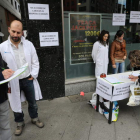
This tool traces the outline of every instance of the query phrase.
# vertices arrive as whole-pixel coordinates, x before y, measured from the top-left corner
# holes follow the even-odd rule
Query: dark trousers
[[[0,104],[0,140],[11,140],[12,138],[10,125],[9,118],[9,105],[8,101],[6,101]]]
[[[28,80],[27,78],[25,79],[19,80],[20,90],[24,91],[25,96],[28,102],[28,111],[31,118],[33,119],[38,117],[37,109],[38,111],[38,109],[35,98],[35,93],[34,89],[33,80]],[[15,122],[23,122],[24,120],[24,114],[23,112],[21,113],[14,112],[15,120]]]

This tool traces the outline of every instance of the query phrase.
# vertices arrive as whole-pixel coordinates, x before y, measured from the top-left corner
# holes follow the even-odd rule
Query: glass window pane
[[[65,59],[66,75],[66,79],[79,77],[90,76],[94,76],[95,72],[94,73],[95,66],[93,62],[90,61],[92,61],[91,54],[92,47],[93,43],[97,40],[99,32],[93,28],[94,29],[90,30],[89,25],[89,19],[87,18],[83,18],[82,16],[88,17],[88,15],[90,19],[93,15],[100,15],[101,21],[100,19],[100,23],[96,18],[96,26],[100,26],[100,31],[102,30],[106,30],[110,32],[110,46],[114,39],[116,32],[120,29],[124,31],[125,35],[124,39],[125,39],[127,44],[126,48],[127,50],[127,54],[128,54],[130,50],[139,49],[140,41],[140,23],[130,23],[129,21],[130,15],[130,11],[140,11],[140,4],[139,0],[73,0],[73,3],[68,0],[64,0],[64,30],[65,36],[64,34],[65,48]],[[113,13],[122,13],[126,14],[126,21],[125,26],[112,26],[112,19]],[[111,62],[109,62],[108,71],[110,73],[112,73],[112,67]],[[82,15],[76,18],[75,20],[76,17],[70,15],[75,14]],[[72,26],[73,24],[73,28],[77,31],[73,32],[71,30]],[[88,37],[84,35],[88,35],[92,38],[92,42],[91,39],[89,42],[89,37]],[[127,66],[129,62],[128,57],[126,61],[126,66]],[[80,63],[80,62],[82,59],[86,61],[82,63]],[[75,51],[74,53],[73,48],[76,48]],[[84,49],[87,47],[89,49]],[[87,44],[87,43],[91,43],[92,44]]]

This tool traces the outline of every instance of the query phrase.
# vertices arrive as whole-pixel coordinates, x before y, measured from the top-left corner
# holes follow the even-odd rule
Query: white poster
[[[104,98],[108,100],[111,100],[112,96],[112,85],[103,80],[102,80],[99,78],[97,78],[96,92],[97,94]]]
[[[41,32],[39,33],[40,41],[40,45],[41,47],[48,46],[59,46],[59,41],[58,32]]]
[[[131,11],[130,14],[130,21],[128,22],[133,23],[140,23],[140,11]]]
[[[113,94],[112,99],[112,101],[115,101],[122,100],[129,97],[130,93],[130,84],[133,84],[131,83],[122,83],[124,84],[119,84],[114,86]]]
[[[113,13],[113,17],[112,24],[114,26],[124,26],[125,25],[126,15],[127,14],[117,14]]]
[[[28,7],[29,19],[34,20],[49,20],[50,19],[49,12],[49,5],[47,4],[36,4],[28,3]]]

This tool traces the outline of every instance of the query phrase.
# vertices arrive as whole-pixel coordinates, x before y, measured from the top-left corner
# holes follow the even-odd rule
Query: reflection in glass
[[[126,0],[65,0],[63,1],[64,5],[64,11],[80,11],[91,12],[106,13],[125,13],[126,11],[126,4],[127,6]]]
[[[91,16],[99,14],[101,15],[101,30],[108,30],[110,34],[110,39],[109,43],[111,46],[111,44],[114,39],[114,38],[116,31],[120,29],[123,30],[125,35],[124,38],[126,41],[126,45],[127,50],[128,54],[130,50],[137,50],[139,49],[140,37],[140,23],[130,23],[129,21],[130,15],[130,11],[140,11],[140,0],[63,0],[64,8],[64,31],[65,35],[64,39],[65,45],[65,57],[66,75],[66,79],[80,77],[96,75],[95,74],[94,68],[96,66],[88,61],[85,62],[85,60],[91,60],[89,59],[85,59],[84,62],[80,60],[78,60],[77,62],[77,58],[73,56],[80,55],[80,59],[83,58],[84,55],[87,56],[91,54],[90,50],[87,51],[83,49],[87,47],[84,43],[83,47],[77,47],[75,46],[78,46],[78,41],[76,44],[73,40],[75,39],[74,35],[78,35],[77,36],[76,40],[84,40],[85,43],[88,43],[89,39],[85,39],[83,33],[78,31],[75,32],[71,31],[72,27],[70,21],[72,21],[70,18],[69,14],[89,15]],[[113,13],[121,13],[126,14],[126,21],[125,26],[112,26],[112,17]],[[90,35],[94,33],[94,30],[91,30],[89,33],[88,30],[84,30],[85,34],[86,35],[90,33]],[[110,74],[112,71],[112,66],[110,62],[108,68]],[[95,35],[93,39],[92,38],[93,44],[96,40],[96,36]],[[128,58],[126,61],[126,67],[129,63]],[[87,20],[83,19],[79,16],[79,20],[83,20],[85,21]],[[75,25],[77,21],[73,20],[73,25]],[[72,45],[75,50],[71,52]],[[80,53],[82,52],[84,54],[78,54],[78,52]],[[77,48],[77,52],[73,52],[76,50]],[[91,45],[90,43],[91,47],[92,49],[92,43]],[[84,50],[81,51],[81,48]]]

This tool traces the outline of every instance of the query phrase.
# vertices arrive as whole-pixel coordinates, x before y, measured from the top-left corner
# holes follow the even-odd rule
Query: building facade
[[[9,36],[8,31],[8,26],[10,25],[11,21],[15,20],[16,19],[21,19],[20,10],[20,6],[19,1],[15,0],[0,0],[0,14],[1,12],[0,17],[0,33],[1,31],[0,39],[0,43],[6,40],[7,40],[8,34]]]
[[[80,93],[80,91],[89,92],[93,92],[96,86],[95,71],[95,65],[92,60],[91,55],[92,48],[94,43],[97,39],[101,30],[105,30],[109,31],[110,35],[110,39],[109,44],[111,44],[114,38],[116,32],[120,29],[124,31],[125,35],[127,53],[132,50],[139,49],[139,45],[140,28],[139,23],[129,23],[130,15],[130,11],[139,11],[140,4],[140,0],[50,0],[25,0],[27,1],[21,0],[21,15],[24,27],[28,33],[28,39],[33,42],[36,48],[39,57],[40,65],[40,73],[38,79],[40,84],[44,99],[50,99],[58,97],[67,96]],[[50,20],[30,20],[28,10],[28,3],[37,4],[48,4],[49,8]],[[40,47],[39,33],[41,32],[58,32],[59,36],[59,46],[50,46]],[[121,13],[126,14],[126,20],[124,26],[113,26],[112,21],[113,13]],[[108,69],[108,73],[111,74],[112,72],[112,66],[109,61]],[[129,63],[128,57],[125,63],[126,68]],[[136,35],[138,37],[138,41],[134,40]]]

